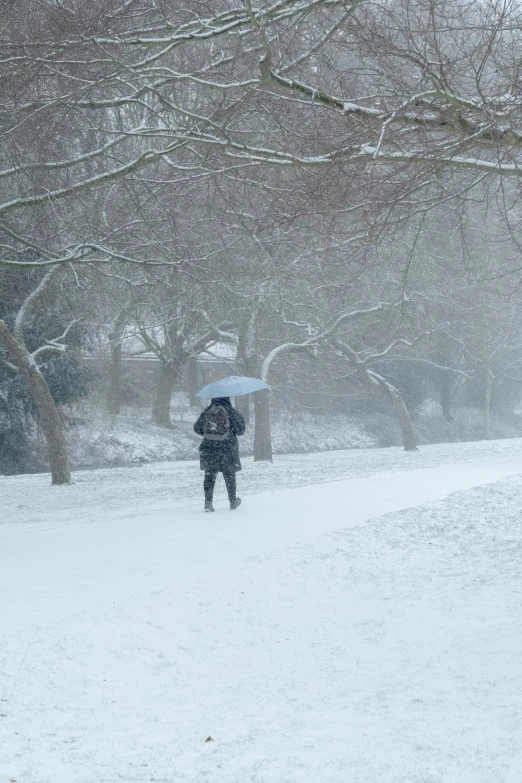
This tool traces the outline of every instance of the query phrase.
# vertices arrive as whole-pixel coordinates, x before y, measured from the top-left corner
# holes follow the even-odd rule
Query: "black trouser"
[[[218,471],[205,471],[204,484],[205,502],[211,502],[213,498],[213,493]],[[230,502],[236,498],[236,478],[235,471],[222,471]]]

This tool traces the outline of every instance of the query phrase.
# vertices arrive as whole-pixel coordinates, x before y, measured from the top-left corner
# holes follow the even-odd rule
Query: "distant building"
[[[180,379],[174,391],[184,391],[190,396],[192,405],[196,403],[195,393],[206,384],[234,374],[241,374],[241,362],[237,360],[236,345],[224,343],[218,343],[188,361],[185,365]],[[161,361],[152,352],[138,353],[139,346],[129,345],[127,340],[121,356],[123,378],[126,387],[136,389],[143,401],[153,398]],[[100,388],[108,385],[110,354],[107,352],[102,354],[83,354],[82,360],[97,367],[99,373]]]

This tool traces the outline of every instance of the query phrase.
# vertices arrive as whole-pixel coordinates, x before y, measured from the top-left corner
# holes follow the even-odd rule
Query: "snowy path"
[[[216,502],[216,514],[202,515],[201,505],[152,512],[143,508],[103,514],[102,509],[91,509],[88,521],[74,525],[29,527],[21,531],[17,526],[9,526],[2,535],[3,551],[10,555],[0,572],[0,600],[5,609],[1,625],[7,632],[38,625],[105,603],[165,587],[181,586],[212,573],[220,577],[222,571],[238,564],[246,558],[282,548],[327,532],[352,526],[388,513],[445,497],[452,493],[522,472],[522,457],[487,459],[461,464],[376,475],[370,477],[265,493],[247,499],[236,514],[230,514],[226,500]],[[42,581],[42,567],[44,563],[47,574]]]
[[[2,617],[0,737],[0,780],[24,783],[115,781],[193,781],[197,783],[290,783],[297,780],[318,783],[454,783],[521,783],[522,757],[517,744],[521,731],[521,614],[519,478],[479,488],[522,471],[522,449],[519,441],[511,446],[513,455],[383,474],[252,495],[233,515],[220,500],[215,515],[202,515],[200,505],[169,508],[142,489],[141,505],[122,511],[93,502],[71,518],[71,509],[39,509],[39,524],[3,525],[0,581]],[[22,477],[26,486],[36,488],[42,477]],[[112,472],[116,482],[126,473],[132,483],[133,470]],[[20,479],[4,479],[4,486],[20,486]],[[449,493],[479,487],[441,502]],[[304,480],[307,458],[301,458],[300,480]],[[74,507],[74,485],[64,504]],[[33,515],[29,494],[22,505]]]

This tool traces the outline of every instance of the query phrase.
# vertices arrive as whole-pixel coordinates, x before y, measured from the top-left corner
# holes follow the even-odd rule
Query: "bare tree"
[[[60,271],[57,266],[47,272],[38,285],[24,301],[17,315],[11,332],[4,321],[0,321],[0,340],[9,356],[8,365],[13,371],[20,374],[26,382],[38,408],[40,424],[46,441],[53,484],[65,484],[70,482],[70,473],[66,446],[60,417],[48,386],[38,366],[38,362],[45,353],[63,353],[66,349],[65,341],[73,322],[67,327],[61,335],[43,342],[38,348],[31,352],[27,348],[24,335],[24,329],[28,320],[51,283]]]
[[[208,314],[204,294],[200,286],[190,277],[185,277],[177,271],[171,270],[168,274],[157,278],[147,297],[134,307],[134,326],[129,332],[139,340],[145,349],[155,355],[160,361],[159,377],[152,412],[152,420],[163,427],[171,427],[170,404],[174,387],[187,363],[218,341],[235,341],[235,336],[230,330],[231,322],[224,320],[216,324]]]
[[[0,213],[5,239],[1,262],[22,265],[21,250],[38,245],[42,264],[56,264],[84,258],[120,258],[140,263],[145,259],[121,253],[103,222],[91,220],[89,231],[78,230],[77,214],[100,210],[109,193],[116,204],[125,200],[127,182],[171,182],[181,189],[202,178],[232,178],[259,187],[256,171],[281,168],[289,185],[308,171],[328,169],[330,178],[355,180],[375,195],[373,212],[389,213],[391,206],[426,197],[443,180],[447,189],[471,188],[482,176],[518,178],[520,140],[519,67],[510,54],[518,43],[521,11],[517,2],[486,1],[479,10],[470,2],[432,4],[421,0],[368,3],[332,1],[298,3],[278,0],[261,8],[232,6],[209,16],[192,3],[165,16],[152,1],[143,3],[137,23],[132,3],[109,10],[100,1],[91,4],[88,14],[83,7],[30,3],[6,11],[12,35],[1,63],[2,84],[6,87],[0,131],[6,152]],[[41,207],[59,228],[46,240],[22,230],[32,211]]]

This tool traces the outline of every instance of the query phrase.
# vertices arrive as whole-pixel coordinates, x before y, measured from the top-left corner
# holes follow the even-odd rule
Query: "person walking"
[[[237,509],[242,499],[236,496],[236,472],[242,469],[239,454],[239,445],[237,437],[243,435],[245,431],[245,423],[243,417],[232,405],[229,397],[212,398],[210,405],[200,415],[194,426],[194,432],[204,437],[199,447],[200,457],[200,467],[205,473],[204,480],[205,512],[213,512],[213,493],[218,472],[222,472],[226,486],[231,510]]]

